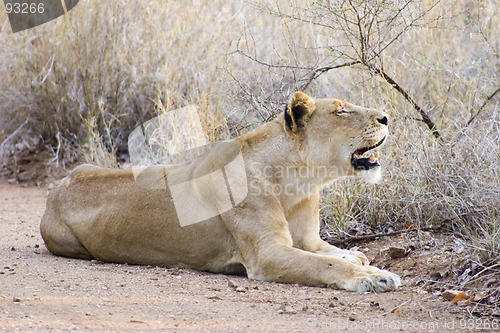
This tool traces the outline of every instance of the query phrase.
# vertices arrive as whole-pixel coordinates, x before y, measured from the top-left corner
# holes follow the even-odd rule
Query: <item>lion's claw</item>
[[[394,290],[402,285],[400,277],[398,275],[388,271],[379,269],[375,267],[371,266],[365,266],[364,272],[357,277],[351,280],[347,281],[342,285],[338,286],[347,290],[361,293],[368,292],[384,292]]]

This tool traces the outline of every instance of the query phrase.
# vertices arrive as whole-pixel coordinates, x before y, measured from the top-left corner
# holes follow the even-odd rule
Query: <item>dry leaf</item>
[[[462,292],[464,291],[460,292],[451,300],[452,303],[457,304],[461,301],[467,300],[469,297],[466,292]]]
[[[401,315],[401,308],[402,307],[398,306],[394,308],[390,311],[390,312],[395,314],[399,316]]]
[[[476,293],[473,298],[472,296],[469,300],[472,302],[478,302],[484,298],[486,296],[480,292],[478,293]]]

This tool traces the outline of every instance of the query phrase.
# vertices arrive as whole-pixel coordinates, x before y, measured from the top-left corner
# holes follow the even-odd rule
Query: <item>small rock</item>
[[[436,281],[437,281],[443,278],[444,276],[442,272],[434,272],[430,274],[430,280],[435,282]]]
[[[402,257],[406,256],[407,252],[405,248],[401,247],[389,247],[388,252],[389,256],[393,259],[402,258]]]
[[[447,290],[442,293],[442,297],[447,300],[450,301],[459,294],[462,292],[458,290]]]
[[[247,291],[245,287],[237,286],[235,290],[238,292],[245,293]]]
[[[238,287],[237,283],[233,280],[228,280],[228,287],[232,288],[236,288]]]
[[[216,296],[209,296],[208,299],[213,300],[221,300],[223,299],[219,296],[215,295]]]
[[[407,277],[412,275],[412,273],[408,270],[404,270],[402,274],[402,277]]]
[[[21,302],[21,299],[17,297],[13,297],[13,302],[17,303]]]
[[[422,231],[421,231],[417,234],[419,234],[420,242],[424,244],[424,249],[427,245],[428,249],[430,249],[430,247],[435,245],[435,241],[430,232]]]
[[[287,310],[287,306],[286,303],[282,303],[280,306],[279,311],[278,309],[278,314],[285,314],[292,315],[297,313],[288,309]]]

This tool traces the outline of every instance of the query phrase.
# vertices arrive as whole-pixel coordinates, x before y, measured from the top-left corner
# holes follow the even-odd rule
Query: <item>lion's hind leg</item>
[[[69,227],[61,220],[54,216],[50,216],[49,212],[46,212],[42,219],[40,227],[41,234],[47,248],[50,252],[56,255],[67,257],[85,259],[91,259],[92,257]]]

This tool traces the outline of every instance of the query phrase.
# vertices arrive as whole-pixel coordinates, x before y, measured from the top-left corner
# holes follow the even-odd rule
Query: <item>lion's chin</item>
[[[374,184],[379,183],[382,178],[382,172],[381,167],[377,167],[369,170],[363,171],[359,171],[357,172],[357,176],[362,179],[366,182],[372,184]]]

